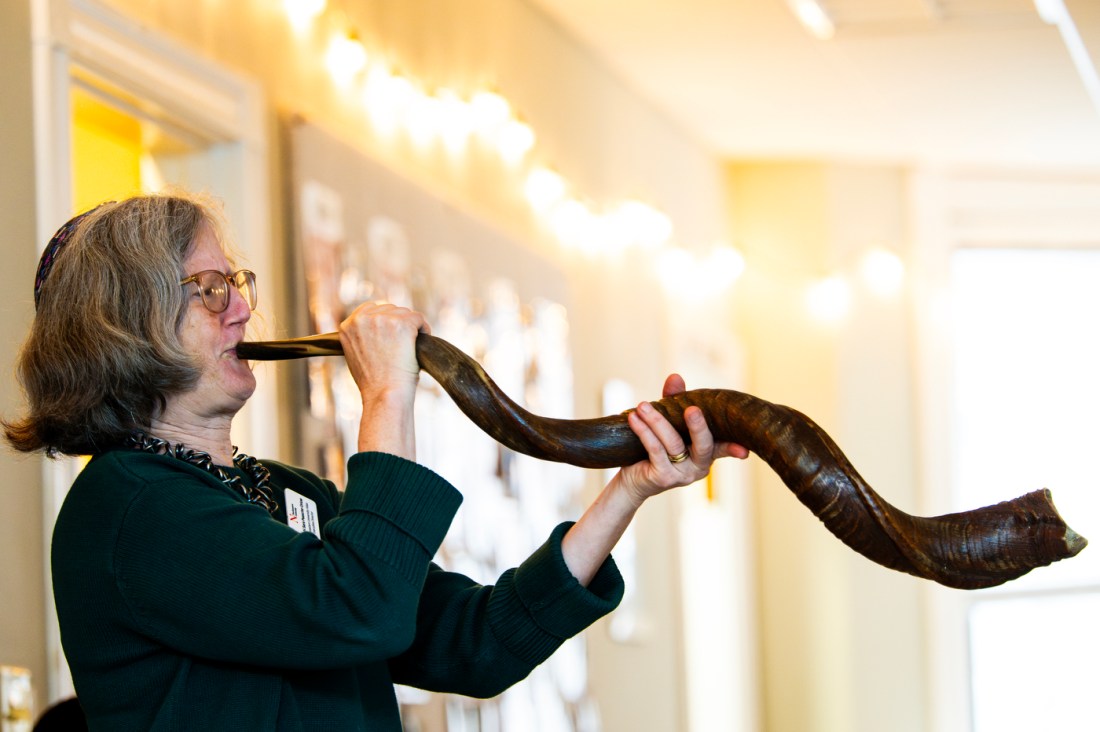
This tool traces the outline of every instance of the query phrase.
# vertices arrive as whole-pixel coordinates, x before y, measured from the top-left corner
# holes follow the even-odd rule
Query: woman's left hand
[[[715,442],[700,408],[690,407],[683,413],[691,441],[690,447],[667,420],[647,401],[628,414],[628,423],[648,451],[649,459],[621,469],[563,538],[562,552],[566,565],[581,584],[587,586],[627,528],[642,503],[648,498],[671,488],[691,484],[706,476],[715,460],[722,457],[746,458],[750,452],[744,447],[735,443]],[[667,397],[683,392],[686,387],[681,376],[673,374],[665,381],[663,395]]]
[[[692,405],[683,412],[690,437],[690,445],[685,445],[684,440],[667,419],[648,402],[643,402],[628,414],[628,423],[646,449],[650,459],[623,468],[619,476],[622,486],[638,506],[646,499],[672,488],[691,484],[705,477],[709,472],[714,461],[722,457],[746,458],[750,452],[744,447],[735,443],[715,441],[699,408]],[[676,373],[666,379],[662,395],[666,397],[683,392],[686,388],[683,379]]]

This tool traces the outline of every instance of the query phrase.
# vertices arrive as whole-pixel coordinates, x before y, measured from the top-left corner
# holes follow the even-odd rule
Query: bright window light
[[[1077,730],[1100,729],[1100,709],[1095,700],[1097,663],[1100,658],[1100,636],[1095,631],[1096,618],[1100,616],[1100,593],[1043,596],[976,603],[970,612],[973,708],[974,732],[1029,732],[1033,730]],[[1005,642],[1008,638],[1019,637],[1022,629],[1042,629],[1042,642]]]
[[[954,253],[951,262],[953,383],[953,420],[956,449],[953,480],[960,507],[986,505],[1039,488],[1049,488],[1061,513],[1074,530],[1089,538],[1100,535],[1100,492],[1096,488],[1095,456],[1100,440],[1100,382],[1096,378],[1100,355],[1100,287],[1100,251],[972,249]],[[1070,561],[1061,562],[1012,582],[1015,590],[1051,582],[1100,585],[1100,553],[1087,551]]]
[[[1100,536],[1100,492],[1096,488],[1096,452],[1100,439],[1100,385],[1096,377],[1100,356],[1100,288],[1100,251],[968,249],[955,252],[951,259],[953,393],[951,398],[952,466],[952,510],[986,505],[1044,487],[1051,490],[1060,513],[1074,530],[1089,538]],[[1100,709],[1095,700],[1096,669],[1100,666],[1100,641],[1095,629],[1100,606],[1100,555],[1087,551],[1069,561],[1060,562],[1014,581],[1005,597],[996,590],[981,594],[970,610],[969,623],[973,732],[1014,732],[1038,729],[1100,729]],[[1007,642],[1022,629],[1041,629],[1041,642]]]

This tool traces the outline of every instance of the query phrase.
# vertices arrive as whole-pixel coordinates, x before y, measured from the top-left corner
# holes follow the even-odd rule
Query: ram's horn
[[[974,589],[999,585],[1037,568],[1078,554],[1088,542],[1065,524],[1052,503],[1050,492],[1044,489],[992,506],[929,518],[910,515],[886,502],[861,477],[830,437],[809,418],[794,410],[737,391],[720,389],[696,389],[652,402],[686,438],[683,410],[694,405],[702,410],[715,439],[741,444],[762,458],[802,502],[846,545],[879,564],[955,588]],[[590,468],[620,467],[644,459],[647,454],[622,415],[576,420],[551,419],[530,414],[505,395],[479,364],[447,341],[421,333],[416,342],[419,363],[442,387],[471,420],[500,443],[525,455]],[[238,344],[238,357],[247,359],[272,360],[343,354],[337,334],[328,334],[296,339]]]

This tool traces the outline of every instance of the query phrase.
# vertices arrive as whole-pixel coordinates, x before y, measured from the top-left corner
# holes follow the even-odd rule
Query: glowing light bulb
[[[326,6],[326,0],[284,0],[284,9],[291,23],[295,30],[301,32],[307,29],[312,22],[323,12]]]
[[[536,167],[528,174],[524,187],[524,194],[529,203],[537,212],[542,213],[547,211],[563,197],[566,191],[566,183],[560,174],[543,167]]]
[[[353,32],[346,36],[336,36],[330,43],[325,57],[326,65],[333,77],[341,84],[350,84],[354,77],[365,68],[367,60],[366,49]]]
[[[712,251],[704,264],[701,274],[713,283],[715,290],[725,289],[739,278],[745,270],[745,261],[743,255],[736,249],[724,244],[719,244]]]
[[[671,218],[660,210],[646,204],[637,202],[628,202],[627,205],[631,213],[632,225],[635,241],[643,246],[654,248],[662,245],[668,242],[672,236],[673,226]]]
[[[849,311],[851,303],[851,291],[847,282],[841,276],[832,276],[817,282],[808,289],[806,295],[806,303],[812,315],[821,321],[833,323],[837,322],[846,316]]]
[[[695,261],[691,253],[680,247],[671,247],[662,251],[657,260],[658,268],[658,275],[665,289],[672,294],[682,295],[694,292],[694,284]]]
[[[440,130],[439,123],[440,116],[438,99],[419,91],[414,91],[410,100],[408,117],[406,121],[407,130],[413,143],[423,151],[429,147]]]
[[[611,255],[616,255],[636,243],[629,225],[624,221],[620,211],[617,209],[596,217],[593,235],[594,242],[598,245],[600,252]]]
[[[464,151],[473,126],[469,104],[460,99],[456,93],[446,88],[437,92],[436,109],[438,114],[437,127],[445,148],[453,155],[459,155]]]
[[[865,254],[861,261],[860,270],[864,282],[871,291],[881,297],[891,297],[896,295],[901,289],[905,276],[905,267],[900,257],[896,254],[885,249],[872,249]]]
[[[627,200],[617,205],[607,216],[613,221],[617,231],[617,238],[631,245],[655,248],[667,243],[672,234],[672,223],[670,218],[662,212],[647,204],[634,200]]]
[[[472,120],[475,128],[480,134],[490,137],[496,134],[511,118],[511,106],[505,98],[495,92],[481,91],[474,95],[470,103]]]
[[[534,146],[536,138],[532,129],[522,122],[512,119],[505,123],[500,131],[498,139],[498,150],[505,161],[510,164],[518,164]]]
[[[554,233],[563,245],[590,251],[592,244],[590,234],[592,230],[594,216],[587,206],[575,199],[567,199],[554,207],[550,214],[550,224]]]
[[[647,209],[646,205],[636,201],[624,201],[616,206],[607,216],[617,231],[617,238],[628,245],[638,243],[641,237],[645,235],[645,222]]]
[[[376,130],[382,135],[391,136],[397,132],[406,116],[415,89],[407,79],[392,74],[382,66],[375,66],[368,74],[363,93],[365,108]]]

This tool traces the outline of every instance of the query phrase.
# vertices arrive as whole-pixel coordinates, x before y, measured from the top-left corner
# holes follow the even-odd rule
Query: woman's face
[[[247,362],[238,359],[235,350],[237,344],[244,339],[246,325],[251,316],[248,304],[237,288],[230,287],[230,303],[225,311],[215,314],[206,308],[195,284],[184,285],[187,301],[186,310],[179,328],[179,341],[201,367],[201,378],[192,390],[169,398],[166,413],[181,408],[198,418],[234,416],[256,389],[256,380]],[[204,224],[185,263],[183,277],[205,270],[214,270],[230,274],[230,266],[211,228]]]

